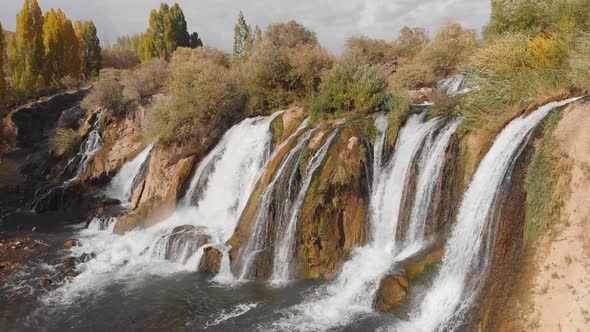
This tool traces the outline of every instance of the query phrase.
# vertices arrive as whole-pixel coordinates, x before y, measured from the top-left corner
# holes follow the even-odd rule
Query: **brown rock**
[[[53,283],[52,282],[50,279],[48,279],[44,278],[39,280],[39,285],[42,287],[46,287]]]
[[[212,273],[216,273],[219,271],[221,260],[223,255],[217,248],[213,247],[209,247],[204,249],[204,253],[200,262],[199,267],[199,271],[204,272]]]
[[[78,241],[76,240],[69,240],[64,243],[64,246],[69,248],[70,247],[76,246],[78,245]]]
[[[405,298],[407,293],[408,281],[404,276],[399,276],[393,275],[387,277],[383,279],[377,292],[376,303],[376,308],[381,311],[386,312],[390,312],[395,306],[397,304]]]

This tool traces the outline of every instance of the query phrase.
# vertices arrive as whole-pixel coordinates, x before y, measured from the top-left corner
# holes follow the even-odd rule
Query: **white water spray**
[[[150,153],[154,145],[149,145],[134,158],[123,165],[118,173],[111,181],[109,185],[106,189],[107,196],[120,200],[123,204],[128,203],[131,198],[133,188],[137,181],[137,178],[148,159]]]

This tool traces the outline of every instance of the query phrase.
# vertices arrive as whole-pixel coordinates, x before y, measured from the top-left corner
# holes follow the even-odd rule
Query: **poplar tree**
[[[102,59],[101,54],[101,48],[99,39],[97,35],[96,27],[92,21],[86,21],[83,26],[84,27],[83,32],[82,41],[83,39],[83,48],[82,52],[83,60],[83,65],[82,72],[87,78],[97,76],[101,68],[101,63]]]
[[[85,64],[84,63],[84,38],[83,40],[84,32],[84,26],[82,22],[78,20],[76,20],[74,24],[74,31],[79,50],[78,57],[79,57],[80,69],[80,74],[84,74],[83,72]]]
[[[234,27],[234,38],[233,53],[234,61],[241,62],[247,58],[248,54],[252,47],[252,35],[251,28],[246,22],[244,17],[243,12],[240,11],[236,25]]]
[[[48,85],[59,85],[61,79],[67,76],[77,77],[80,75],[81,63],[80,55],[81,51],[80,44],[73,26],[71,22],[59,8],[56,13],[52,8],[45,16],[43,28],[44,60],[44,71],[45,83]]]
[[[44,52],[43,41],[43,18],[41,10],[36,0],[25,0],[23,8],[17,16],[16,25],[16,32],[10,37],[10,46],[9,61],[11,64],[13,72],[13,84],[15,88],[26,95],[29,94],[37,88],[43,87],[43,80],[42,76]]]
[[[4,70],[6,54],[6,44],[4,32],[3,28],[0,22],[0,111],[4,108],[7,102],[8,97],[7,88],[7,84],[5,78],[5,74]]]
[[[191,37],[188,32],[187,25],[183,11],[177,3],[170,7],[166,3],[161,3],[159,10],[152,10],[150,13],[149,26],[143,35],[140,45],[139,54],[140,60],[145,61],[157,57],[169,60],[177,47],[187,47],[191,46]]]
[[[193,32],[190,36],[190,48],[195,48],[202,47],[203,45],[203,43],[199,36],[197,32]]]

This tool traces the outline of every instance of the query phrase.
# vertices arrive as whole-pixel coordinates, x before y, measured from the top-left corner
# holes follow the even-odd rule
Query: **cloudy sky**
[[[168,3],[178,2],[185,14],[190,31],[197,31],[201,36],[205,44],[229,51],[232,47],[233,35],[233,25],[240,10],[244,12],[247,22],[253,26],[257,24],[262,27],[274,22],[283,22],[293,19],[302,23],[316,32],[321,43],[335,53],[339,53],[348,37],[361,35],[388,40],[394,40],[400,28],[405,25],[425,27],[431,34],[441,25],[451,21],[455,21],[478,31],[487,23],[490,9],[490,0],[287,0],[175,0]],[[141,32],[146,29],[150,9],[158,7],[161,0],[38,0],[43,11],[53,8],[62,8],[70,19],[93,19],[99,31],[99,36],[103,42],[112,42],[120,35]],[[7,30],[14,30],[16,14],[22,6],[23,0],[0,0],[0,21]]]

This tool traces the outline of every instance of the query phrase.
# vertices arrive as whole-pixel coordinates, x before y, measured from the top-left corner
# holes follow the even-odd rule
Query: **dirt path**
[[[554,134],[560,142],[561,149],[573,159],[572,176],[570,186],[571,194],[562,211],[562,222],[555,226],[554,232],[549,232],[540,240],[539,247],[534,259],[537,268],[534,285],[530,295],[530,313],[525,316],[527,330],[546,331],[590,331],[590,102],[586,102],[565,113]]]

